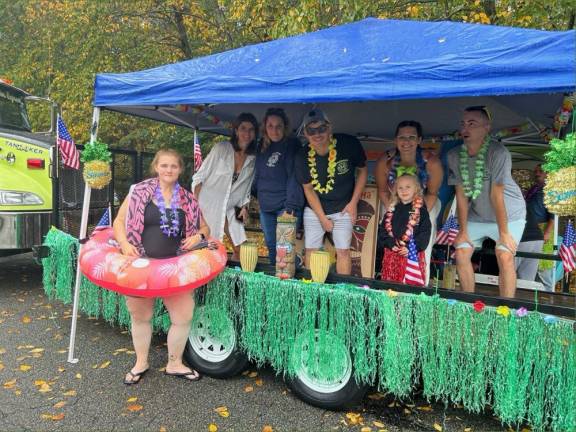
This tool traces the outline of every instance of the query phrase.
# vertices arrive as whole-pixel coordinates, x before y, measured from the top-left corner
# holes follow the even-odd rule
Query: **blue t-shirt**
[[[272,212],[283,210],[291,210],[298,211],[302,209],[304,204],[304,196],[302,187],[296,179],[294,164],[296,153],[301,146],[299,141],[292,139],[288,139],[278,142],[272,142],[264,152],[259,151],[256,156],[254,180],[252,186],[252,194],[257,197],[261,211]]]

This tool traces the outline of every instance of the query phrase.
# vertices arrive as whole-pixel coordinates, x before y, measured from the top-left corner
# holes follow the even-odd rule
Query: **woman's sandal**
[[[148,368],[138,373],[135,373],[131,370],[126,374],[130,377],[125,377],[124,381],[124,384],[129,385],[134,385],[138,384],[141,380],[142,378],[149,369]]]
[[[188,381],[199,381],[202,377],[198,371],[192,369],[191,371],[187,372],[178,372],[172,373],[168,372],[164,372],[165,375],[179,378],[184,379]]]

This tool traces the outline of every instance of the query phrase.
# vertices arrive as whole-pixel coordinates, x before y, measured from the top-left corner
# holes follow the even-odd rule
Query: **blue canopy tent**
[[[467,105],[485,104],[493,110],[495,129],[520,125],[529,121],[536,125],[551,126],[553,115],[561,103],[563,94],[576,90],[576,31],[557,32],[450,22],[428,22],[368,19],[301,35],[248,46],[196,59],[136,72],[117,74],[97,74],[95,82],[94,107],[101,108],[220,133],[227,133],[226,124],[240,111],[249,111],[260,117],[270,105],[285,107],[296,127],[305,112],[315,105],[323,108],[331,118],[335,131],[370,137],[390,138],[398,121],[408,118],[420,121],[427,135],[444,135],[457,129],[460,112]]]

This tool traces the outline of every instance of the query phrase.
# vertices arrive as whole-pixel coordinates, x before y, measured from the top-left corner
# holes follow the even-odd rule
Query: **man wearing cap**
[[[301,149],[297,156],[295,165],[297,178],[303,185],[307,205],[304,211],[304,226],[306,257],[306,264],[308,268],[311,253],[321,248],[325,232],[331,232],[336,250],[337,258],[336,267],[337,273],[347,275],[351,273],[351,262],[350,249],[353,225],[356,219],[357,206],[367,180],[366,155],[359,141],[353,136],[341,134],[332,135],[332,128],[328,118],[319,108],[306,113],[302,124],[304,136],[308,141],[309,145]]]
[[[474,292],[475,281],[471,258],[475,247],[480,247],[485,238],[491,238],[497,242],[495,252],[499,268],[499,280],[500,296],[514,298],[516,287],[516,277],[514,257],[524,229],[526,214],[526,207],[521,190],[511,177],[511,156],[507,149],[500,143],[490,138],[491,122],[490,114],[486,107],[477,106],[464,109],[460,130],[464,143],[448,152],[449,179],[447,184],[456,185],[457,212],[460,229],[454,243],[456,250],[456,264],[461,287],[463,291]]]

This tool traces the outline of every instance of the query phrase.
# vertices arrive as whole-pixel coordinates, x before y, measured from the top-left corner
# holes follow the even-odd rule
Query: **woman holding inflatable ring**
[[[168,258],[190,250],[208,237],[210,230],[203,217],[196,199],[193,194],[180,187],[177,180],[184,167],[182,156],[173,149],[158,150],[151,165],[151,170],[156,176],[132,186],[129,194],[121,206],[113,225],[114,234],[123,254],[129,256],[146,256],[150,258]],[[171,325],[167,335],[168,357],[165,374],[197,382],[201,378],[200,374],[186,366],[182,361],[182,356],[189,333],[194,309],[194,300],[190,291],[162,298],[170,317]],[[126,302],[131,318],[131,333],[137,362],[125,376],[124,383],[128,385],[138,384],[149,368],[148,357],[152,334],[152,320],[155,298],[126,296]]]

